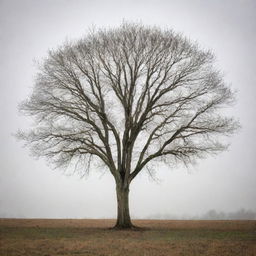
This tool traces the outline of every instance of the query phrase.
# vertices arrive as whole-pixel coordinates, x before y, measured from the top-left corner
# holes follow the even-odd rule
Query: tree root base
[[[147,228],[136,226],[132,224],[131,226],[123,226],[115,225],[115,226],[110,228],[110,230],[123,230],[138,231],[145,231],[150,229],[148,228]]]

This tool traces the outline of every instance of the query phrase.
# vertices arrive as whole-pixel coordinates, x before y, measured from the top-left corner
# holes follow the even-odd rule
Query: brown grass
[[[169,256],[182,255],[186,256],[195,255],[213,255],[224,256],[229,255],[256,256],[256,221],[197,221],[145,220],[135,220],[133,224],[146,228],[141,230],[129,231],[113,230],[108,228],[113,227],[115,220],[79,220],[69,219],[65,220],[35,219],[0,219],[0,256],[15,256],[19,255],[38,256],[77,255],[81,256],[98,255],[104,256],[111,255],[115,256],[119,255],[154,256],[152,255]]]

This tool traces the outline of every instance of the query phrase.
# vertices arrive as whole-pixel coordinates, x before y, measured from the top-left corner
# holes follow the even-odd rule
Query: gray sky
[[[158,171],[158,183],[151,180],[146,173],[138,176],[131,185],[130,204],[132,217],[146,217],[156,214],[192,215],[201,214],[211,209],[219,211],[235,211],[241,208],[256,210],[256,76],[255,72],[256,64],[256,0],[218,0],[214,1],[200,0],[161,1],[145,0],[128,1],[78,0],[71,1],[65,0],[0,0],[0,84],[1,88],[0,99],[0,216],[4,217],[89,218],[116,217],[116,204],[114,180],[109,174],[98,171],[92,172],[88,178],[82,180],[75,176],[67,177],[57,170],[53,170],[42,160],[36,160],[31,157],[28,150],[23,148],[21,143],[11,136],[20,128],[28,128],[30,123],[28,119],[18,114],[17,104],[27,97],[33,85],[33,80],[36,70],[33,63],[34,59],[40,59],[45,56],[49,48],[54,48],[66,40],[80,38],[92,24],[98,27],[118,26],[123,20],[135,21],[174,29],[199,42],[203,47],[213,49],[217,56],[217,66],[225,72],[225,79],[237,92],[237,103],[230,112],[241,120],[242,130],[232,138],[229,150],[216,157],[206,159],[187,169],[180,166],[172,170],[161,167]]]

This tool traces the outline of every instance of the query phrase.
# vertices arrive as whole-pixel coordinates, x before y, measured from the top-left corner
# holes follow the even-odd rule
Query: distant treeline
[[[221,211],[219,212],[213,209],[212,209],[201,215],[189,216],[191,215],[183,215],[181,216],[169,214],[155,214],[147,217],[150,219],[179,219],[184,220],[188,219],[201,220],[256,220],[256,212],[251,210],[240,209],[240,210],[234,212],[230,212],[226,213]]]
[[[203,214],[193,215],[186,214],[182,215],[176,215],[165,213],[167,214],[155,214],[147,216],[132,216],[133,219],[153,219],[174,220],[256,220],[256,211],[251,210],[247,210],[243,208],[239,210],[234,212],[229,212],[217,211],[213,209],[210,210]],[[43,216],[26,216],[19,214],[9,214],[1,212],[0,213],[0,218],[51,218],[48,216],[46,217],[42,215]],[[103,216],[101,217],[95,216],[95,218],[100,219],[114,219],[117,217],[115,216]],[[68,216],[64,218],[84,219],[82,218],[89,219],[94,218],[86,216],[80,217],[78,217]],[[59,218],[55,216],[54,218]],[[59,217],[62,218],[64,217]]]

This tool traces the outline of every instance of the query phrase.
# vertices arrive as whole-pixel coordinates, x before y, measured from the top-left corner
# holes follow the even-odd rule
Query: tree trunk
[[[115,227],[115,228],[126,229],[132,228],[133,226],[131,222],[129,210],[129,186],[119,185],[116,186],[117,202],[117,221]]]

